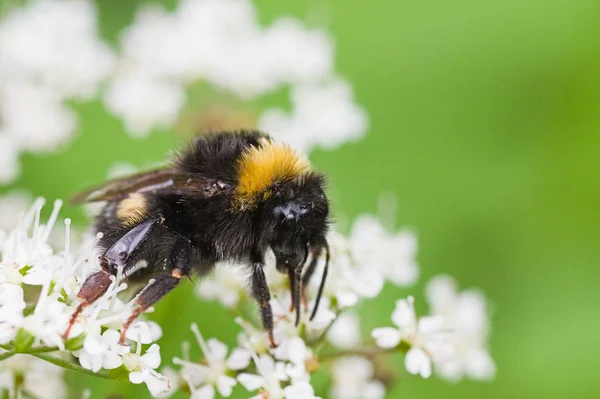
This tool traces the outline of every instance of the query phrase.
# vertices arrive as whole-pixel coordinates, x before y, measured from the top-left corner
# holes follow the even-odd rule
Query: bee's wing
[[[154,192],[191,196],[195,196],[199,198],[204,198],[226,190],[231,186],[218,180],[204,178],[195,174],[185,173],[172,168],[161,168],[143,172],[120,178],[115,179],[76,194],[70,199],[71,203],[76,204],[101,201],[108,201],[120,198],[129,193]]]

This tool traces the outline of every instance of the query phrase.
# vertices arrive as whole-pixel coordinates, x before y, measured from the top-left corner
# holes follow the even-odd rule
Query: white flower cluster
[[[172,360],[181,370],[165,369],[162,375],[156,371],[162,361],[156,342],[162,334],[161,328],[153,322],[137,321],[127,331],[127,346],[119,345],[120,332],[132,309],[131,302],[126,303],[117,297],[127,286],[115,278],[105,295],[84,310],[77,318],[66,343],[62,336],[79,302],[76,296],[86,276],[98,266],[93,251],[95,240],[87,240],[78,251],[71,250],[70,221],[66,219],[65,250],[57,253],[48,243],[62,203],[57,201],[48,222],[41,225],[39,216],[44,200],[38,199],[27,213],[21,214],[16,229],[0,235],[0,360],[0,390],[14,391],[17,382],[20,390],[42,398],[61,398],[65,390],[62,370],[45,362],[41,354],[56,353],[55,361],[75,356],[82,367],[96,373],[111,370],[127,376],[132,383],[145,383],[154,396],[167,397],[178,389],[188,390],[194,399],[212,399],[217,394],[228,398],[237,384],[256,394],[254,399],[309,399],[318,397],[310,383],[312,375],[322,364],[331,372],[331,398],[376,399],[385,397],[386,389],[375,357],[389,351],[404,351],[407,372],[427,378],[434,372],[453,382],[465,377],[483,380],[494,378],[495,365],[487,349],[489,327],[485,299],[477,290],[458,291],[454,280],[447,276],[434,277],[427,286],[426,294],[432,315],[417,318],[412,297],[398,301],[391,317],[395,327],[376,328],[371,333],[379,350],[366,349],[360,334],[360,321],[354,309],[361,299],[377,296],[386,281],[401,286],[414,285],[418,274],[416,262],[416,238],[409,232],[388,233],[372,216],[363,215],[355,221],[348,238],[332,231],[328,237],[331,253],[330,271],[320,308],[313,320],[309,320],[309,312],[315,305],[313,300],[303,309],[299,327],[295,327],[295,312],[290,310],[291,301],[287,277],[275,271],[273,254],[268,258],[267,279],[272,292],[271,304],[275,323],[273,333],[277,348],[272,348],[267,334],[252,315],[236,319],[241,329],[236,347],[230,352],[225,344],[216,339],[205,341],[196,325],[191,327],[204,356],[203,363],[193,362],[187,353]],[[223,305],[241,311],[250,299],[245,289],[246,278],[240,265],[222,264],[217,267],[214,275],[199,284],[197,292],[201,297],[219,299]],[[37,393],[36,382],[41,378],[48,379],[55,389]],[[325,264],[321,260],[309,290],[315,293]]]
[[[111,73],[115,60],[114,54],[97,36],[96,13],[92,2],[85,0],[32,0],[23,8],[13,8],[0,19],[0,184],[11,182],[20,172],[18,156],[21,151],[50,151],[69,140],[75,131],[76,123],[75,113],[64,103],[68,101],[89,99],[95,95],[99,84]]]
[[[367,130],[368,120],[366,112],[354,102],[351,86],[333,72],[334,45],[325,30],[308,28],[292,17],[281,17],[265,28],[259,25],[254,4],[249,0],[181,0],[174,12],[168,12],[156,5],[143,7],[137,14],[134,23],[123,31],[119,54],[114,52],[98,37],[96,11],[92,0],[33,0],[23,7],[10,9],[0,20],[0,185],[13,181],[21,171],[18,160],[20,151],[49,151],[70,140],[76,129],[76,115],[65,103],[74,100],[87,100],[95,97],[101,83],[109,81],[103,95],[104,103],[111,112],[122,118],[129,133],[135,136],[146,136],[153,128],[168,128],[174,125],[186,101],[185,87],[201,80],[246,100],[289,87],[291,107],[289,112],[279,108],[266,109],[258,118],[258,127],[301,150],[308,150],[315,146],[332,148],[344,142],[360,138]]]
[[[427,285],[427,296],[431,307],[432,315],[417,319],[414,307],[414,298],[410,297],[397,301],[392,320],[396,327],[385,327],[373,329],[372,335],[379,347],[386,349],[396,348],[402,343],[411,347],[406,354],[405,363],[406,369],[413,374],[420,374],[424,379],[432,375],[432,363],[440,376],[455,382],[465,376],[478,380],[491,380],[495,374],[495,364],[487,349],[489,329],[485,300],[482,294],[473,290],[468,290],[461,293],[457,292],[455,280],[447,276],[436,276]]]
[[[417,319],[413,305],[414,299],[399,300],[392,316],[395,327],[376,328],[372,334],[380,351],[363,350],[365,343],[360,336],[360,321],[354,309],[362,298],[373,298],[379,294],[385,282],[404,287],[413,285],[418,278],[419,270],[415,260],[417,245],[416,237],[409,231],[390,233],[371,215],[362,215],[356,219],[347,238],[333,230],[328,237],[331,254],[330,271],[320,308],[314,320],[309,321],[305,308],[299,329],[294,326],[294,314],[290,310],[289,285],[286,277],[275,270],[273,257],[267,260],[267,278],[273,297],[271,302],[275,320],[274,335],[278,348],[270,348],[265,333],[247,320],[237,319],[244,331],[240,336],[238,350],[249,350],[259,373],[251,377],[237,368],[221,369],[227,375],[238,374],[238,382],[249,390],[258,390],[264,394],[255,398],[310,398],[315,396],[309,384],[311,374],[316,369],[315,365],[333,356],[319,353],[318,349],[324,345],[342,350],[329,365],[333,382],[330,394],[332,398],[355,399],[377,399],[385,397],[385,384],[378,379],[373,354],[397,350],[406,351],[406,367],[409,372],[427,378],[433,373],[432,361],[441,376],[455,380],[465,375],[477,379],[488,379],[494,376],[494,363],[486,349],[488,335],[488,322],[484,297],[474,291],[456,292],[454,282],[447,277],[434,278],[428,286],[427,294],[434,315]],[[225,307],[233,308],[241,306],[249,299],[244,288],[246,279],[241,265],[222,264],[217,266],[214,275],[199,284],[197,290],[199,296],[206,299],[218,299]],[[309,288],[312,293],[316,293],[323,265],[322,261]],[[182,369],[183,380],[191,380]],[[301,392],[301,396],[294,396],[294,392]],[[307,307],[312,310],[314,302]]]
[[[333,147],[342,142],[358,138],[365,133],[367,126],[367,114],[354,103],[351,86],[333,74],[333,44],[327,33],[322,30],[305,28],[299,20],[289,17],[281,17],[265,28],[259,25],[254,4],[249,0],[181,0],[174,12],[168,12],[154,4],[139,11],[134,22],[123,34],[118,69],[105,95],[106,106],[115,114],[122,117],[131,133],[142,136],[155,127],[170,127],[175,121],[185,102],[185,86],[201,79],[217,88],[228,91],[243,99],[250,99],[290,85],[292,110],[289,114],[279,109],[266,110],[260,118],[259,127],[269,132],[278,139],[292,143],[297,149],[306,150],[315,145]]]
[[[43,360],[27,355],[15,355],[0,362],[0,394],[4,390],[12,394],[13,393],[19,391],[23,392],[23,397],[29,397],[39,399],[62,399],[67,397],[67,389],[64,379],[64,369],[51,364]],[[15,383],[20,381],[20,387],[15,387]],[[11,397],[7,395],[3,397]]]
[[[158,344],[153,344],[162,334],[160,327],[152,322],[136,321],[127,332],[127,346],[119,345],[118,340],[124,323],[131,313],[132,304],[122,302],[116,295],[126,288],[126,284],[114,278],[106,294],[83,311],[77,318],[66,343],[62,337],[80,301],[77,294],[87,275],[99,266],[93,252],[95,240],[89,240],[77,251],[71,251],[70,232],[70,221],[66,219],[65,249],[57,253],[48,243],[52,229],[57,220],[61,202],[56,202],[48,223],[40,224],[40,212],[44,202],[39,198],[11,232],[0,234],[0,250],[2,258],[0,265],[0,348],[0,357],[10,357],[13,350],[19,353],[57,352],[61,358],[75,356],[83,368],[96,372],[119,369],[133,383],[145,383],[154,396],[169,390],[168,380],[155,370],[161,363]],[[37,366],[28,368],[26,374],[18,365],[23,363],[18,356],[14,367],[9,363],[0,370],[0,388],[10,388],[1,381],[25,381],[24,390],[30,389],[27,378]],[[46,392],[44,397],[63,398],[64,389]],[[62,378],[61,372],[46,373],[45,378]],[[149,348],[142,353],[142,347],[149,344]]]

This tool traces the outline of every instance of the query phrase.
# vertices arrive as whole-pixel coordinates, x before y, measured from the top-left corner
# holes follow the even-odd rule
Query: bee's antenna
[[[311,315],[310,320],[312,321],[316,315],[319,305],[324,288],[328,272],[329,263],[330,259],[330,249],[326,240],[324,245],[326,252],[326,261],[323,272],[318,292],[316,299],[314,308]]]

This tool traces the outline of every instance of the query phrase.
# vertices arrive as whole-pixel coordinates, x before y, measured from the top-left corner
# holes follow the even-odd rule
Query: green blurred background
[[[404,373],[401,358],[392,358],[402,379],[387,396],[391,398],[505,398],[509,397],[600,398],[599,336],[600,272],[598,266],[600,227],[600,2],[596,0],[507,0],[500,2],[476,0],[367,1],[347,0],[302,2],[263,0],[257,4],[264,24],[285,13],[331,29],[337,43],[337,70],[354,85],[356,99],[370,113],[371,127],[366,139],[331,151],[315,151],[310,155],[316,165],[330,175],[334,209],[339,218],[351,219],[363,212],[375,213],[381,192],[394,193],[398,200],[397,226],[409,226],[417,232],[420,244],[419,257],[422,275],[419,285],[410,291],[388,287],[380,299],[364,304],[362,317],[365,334],[374,327],[388,324],[395,299],[412,293],[421,298],[423,285],[433,275],[442,272],[455,276],[463,288],[478,286],[487,293],[493,312],[492,354],[499,370],[495,382],[450,384],[437,379],[423,380]],[[47,156],[24,155],[22,178],[2,191],[19,188],[50,198],[64,198],[87,183],[101,181],[115,161],[126,161],[141,167],[160,160],[183,139],[171,132],[156,132],[146,139],[134,140],[125,134],[122,124],[98,103],[74,104],[80,115],[78,137],[60,153]],[[151,317],[166,327],[161,343],[164,366],[180,352],[180,341],[193,338],[187,326],[195,320],[205,336],[214,336],[233,344],[238,327],[219,305],[198,301],[190,284],[165,298]],[[97,0],[103,38],[114,44],[122,27],[129,24],[140,1]],[[73,398],[79,398],[84,387],[92,387],[92,399],[110,396],[147,397],[146,388],[69,375]],[[185,112],[192,113],[200,109],[206,88],[194,88],[200,93]],[[85,223],[81,209],[67,208],[63,214]],[[277,94],[247,107],[281,102],[286,96]],[[238,388],[236,397],[248,397]],[[327,383],[316,383],[318,391]]]

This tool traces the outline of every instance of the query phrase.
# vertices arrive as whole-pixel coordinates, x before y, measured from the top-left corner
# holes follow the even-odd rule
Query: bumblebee
[[[273,337],[273,318],[270,302],[271,295],[265,278],[264,261],[266,251],[270,248],[275,255],[277,271],[288,274],[292,299],[292,308],[296,313],[296,326],[300,320],[301,302],[306,307],[306,286],[314,273],[320,257],[325,253],[326,261],[311,317],[316,315],[326,279],[329,261],[329,249],[326,239],[329,223],[329,203],[324,190],[325,176],[313,170],[307,160],[286,145],[274,142],[268,135],[255,131],[216,133],[198,137],[176,155],[169,166],[110,181],[75,195],[70,201],[77,204],[100,201],[107,202],[96,220],[95,229],[103,234],[99,241],[101,269],[87,277],[78,294],[81,302],[72,316],[63,338],[67,337],[80,312],[103,295],[111,284],[111,277],[121,273],[131,283],[145,283],[135,300],[136,307],[124,325],[120,339],[123,344],[127,329],[138,316],[177,286],[184,277],[208,274],[220,260],[237,260],[251,269],[249,291],[258,304],[264,329],[268,332],[270,344],[276,346]]]

